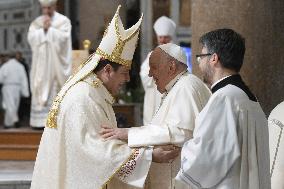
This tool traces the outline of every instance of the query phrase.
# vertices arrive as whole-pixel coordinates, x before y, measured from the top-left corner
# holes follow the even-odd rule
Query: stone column
[[[242,77],[257,97],[267,116],[275,106],[284,100],[284,20],[284,1],[282,0],[269,1],[265,0],[237,0],[233,1],[223,0],[192,0],[192,24],[193,70],[194,73],[200,76],[200,72],[196,64],[195,55],[200,52],[201,47],[199,43],[199,37],[206,32],[220,28],[231,28],[240,33],[246,40],[246,51],[244,63],[241,72]]]

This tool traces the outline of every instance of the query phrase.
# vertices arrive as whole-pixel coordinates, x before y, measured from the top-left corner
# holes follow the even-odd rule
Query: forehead
[[[44,9],[50,9],[55,8],[55,5],[42,5],[41,8]]]
[[[207,47],[206,46],[202,46],[201,52],[203,53],[207,53],[208,51]]]
[[[129,72],[131,68],[126,66],[120,66],[118,69],[118,71],[123,72]]]

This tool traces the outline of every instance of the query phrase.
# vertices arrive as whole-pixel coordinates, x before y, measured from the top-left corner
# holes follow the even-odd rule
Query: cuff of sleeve
[[[149,147],[146,148],[144,154],[145,152],[145,156],[143,156],[145,160],[152,161],[153,146]]]

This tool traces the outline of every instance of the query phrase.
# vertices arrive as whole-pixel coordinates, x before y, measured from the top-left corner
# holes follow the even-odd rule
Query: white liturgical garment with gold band
[[[67,93],[61,104],[60,111],[58,115],[58,128],[52,128],[46,127],[43,134],[38,152],[33,175],[31,189],[43,189],[47,188],[58,189],[71,189],[84,188],[101,189],[107,185],[107,189],[119,189],[128,188],[127,184],[138,187],[143,187],[152,159],[152,148],[130,149],[127,144],[119,140],[103,140],[99,134],[102,124],[106,124],[115,127],[117,126],[115,115],[112,106],[114,99],[96,76],[92,74],[87,78],[73,86]],[[120,183],[116,186],[114,183]]]

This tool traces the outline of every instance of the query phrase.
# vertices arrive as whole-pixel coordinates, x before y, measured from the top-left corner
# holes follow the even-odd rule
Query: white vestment
[[[181,147],[183,143],[192,137],[192,132],[194,129],[196,117],[205,106],[211,94],[209,90],[202,81],[195,76],[185,71],[176,76],[166,87],[167,92],[164,95],[160,106],[149,125],[130,129],[128,135],[128,145],[131,147],[145,146],[169,144],[174,144]],[[165,164],[152,163],[148,178],[147,183],[151,189],[186,189],[190,187],[180,182],[176,182],[174,179],[180,167],[180,156],[173,163]]]
[[[268,119],[269,121],[269,137],[270,159],[270,167],[273,172],[270,174],[272,174],[271,179],[271,188],[274,189],[284,189],[284,136],[284,102],[282,102],[272,110]]]
[[[85,189],[102,189],[107,183],[107,189],[123,189],[128,188],[127,183],[142,188],[151,164],[152,156],[152,148],[142,148],[132,149],[128,147],[126,143],[119,140],[103,140],[99,133],[102,123],[116,128],[116,120],[112,105],[114,99],[101,82],[92,74],[69,89],[60,106],[60,111],[57,118],[57,128],[52,128],[46,127],[42,136],[37,156],[31,185],[31,189],[76,189],[80,188]]]
[[[269,160],[268,131],[266,118],[258,102],[250,100],[244,91],[234,85],[229,84],[213,93],[205,108],[201,111],[196,120],[196,128],[193,134],[193,138],[184,144],[181,154],[181,168],[176,179],[183,181],[195,188],[226,189],[270,189]]]
[[[160,103],[162,95],[161,94],[157,89],[157,87],[153,79],[153,78],[148,76],[150,67],[149,66],[149,58],[151,54],[151,51],[147,56],[143,63],[142,63],[140,72],[140,76],[145,93],[144,97],[143,112],[143,124],[146,125],[150,123]]]
[[[54,98],[71,73],[71,52],[72,48],[71,43],[71,27],[70,20],[65,16],[55,12],[53,17],[51,19],[51,25],[46,34],[43,28],[43,16],[38,17],[31,23],[28,34],[28,40],[32,50],[32,61],[30,78],[31,82],[30,82],[32,97],[32,103],[30,124],[34,127],[44,127],[49,109]]]
[[[2,87],[2,93],[3,101],[2,103],[5,110],[5,115],[4,122],[5,126],[12,126],[19,120],[18,117],[18,110],[20,102],[20,96],[27,97],[29,96],[29,90],[26,72],[23,65],[20,63],[15,59],[10,59],[8,62],[4,63],[4,64],[0,69],[0,82],[3,86]]]

